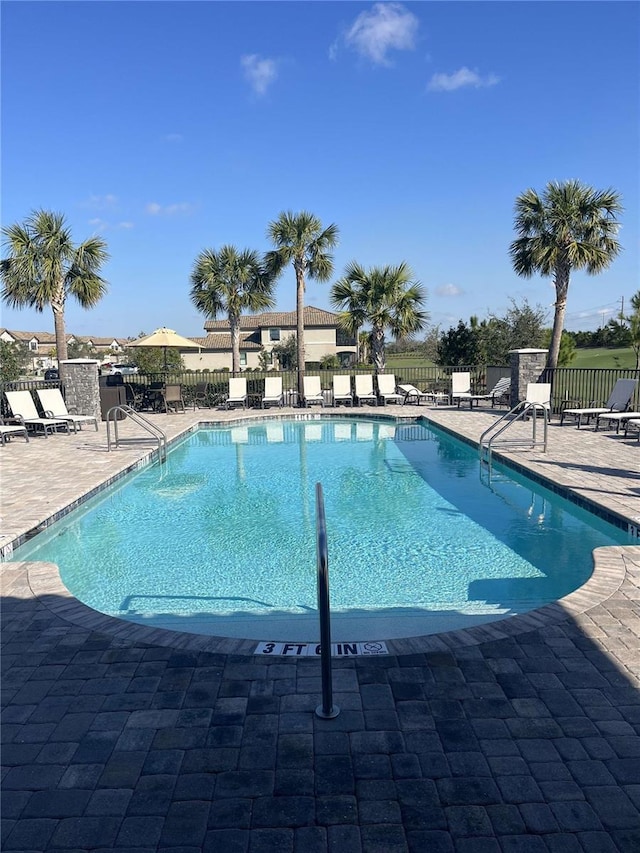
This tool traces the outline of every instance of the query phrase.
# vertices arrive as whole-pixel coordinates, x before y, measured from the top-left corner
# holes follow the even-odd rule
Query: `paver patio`
[[[547,614],[485,626],[486,634],[463,632],[409,645],[407,654],[334,660],[334,697],[342,712],[333,720],[321,720],[312,713],[321,699],[318,660],[256,657],[235,646],[128,626],[87,611],[51,582],[56,573],[46,567],[8,562],[3,565],[2,849],[8,851],[104,851],[241,853],[405,853],[640,852],[640,546],[607,549],[591,588]],[[13,442],[1,450],[3,544],[31,529],[150,452],[134,445],[107,454],[104,423],[98,431]],[[640,447],[634,439],[551,424],[548,453],[537,450],[510,454],[520,465],[567,487],[634,524],[640,517]],[[385,414],[423,415],[474,441],[495,416],[494,412],[389,406]],[[155,416],[171,438],[199,420],[242,419],[241,412],[203,411]]]

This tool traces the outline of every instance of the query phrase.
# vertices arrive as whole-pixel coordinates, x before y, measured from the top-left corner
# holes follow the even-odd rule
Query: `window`
[[[269,340],[272,341],[276,341],[276,342],[280,341],[280,329],[278,328],[270,328],[269,331]]]
[[[29,341],[29,350],[33,352],[37,352],[38,350],[38,344],[37,340],[33,340]]]
[[[246,367],[247,365],[247,353],[245,352],[241,352],[240,355],[240,366],[242,367]]]

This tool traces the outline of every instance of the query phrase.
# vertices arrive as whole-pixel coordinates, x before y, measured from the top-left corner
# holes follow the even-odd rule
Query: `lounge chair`
[[[265,377],[265,388],[261,403],[262,409],[272,404],[275,404],[282,408],[284,401],[284,397],[282,389],[282,377]]]
[[[247,392],[247,381],[245,377],[229,378],[229,386],[227,398],[225,402],[226,408],[229,409],[235,405],[242,405],[243,409],[246,409],[248,397]]]
[[[357,405],[361,406],[363,401],[371,403],[377,406],[378,402],[378,398],[373,389],[373,378],[371,374],[361,374],[355,376],[355,400]]]
[[[396,389],[403,395],[402,404],[411,403],[417,403],[419,406],[423,400],[431,403],[437,406],[439,402],[449,402],[449,395],[443,392],[429,391],[422,391],[412,384],[399,384]]]
[[[468,398],[470,403],[470,408],[473,408],[474,402],[477,406],[480,401],[490,401],[492,407],[496,406],[496,401],[509,404],[510,399],[511,377],[501,377],[491,391],[486,394],[476,394],[472,395]]]
[[[454,372],[451,376],[452,385],[450,397],[452,403],[456,401],[459,409],[462,400],[469,399],[473,396],[471,392],[470,372]]]
[[[13,416],[16,419],[26,428],[33,427],[34,431],[41,427],[46,438],[50,432],[55,432],[60,427],[64,427],[67,433],[69,433],[69,421],[60,418],[40,417],[36,408],[32,397],[29,391],[25,390],[21,391],[6,391],[5,395]]]
[[[12,436],[16,435],[20,435],[25,438],[26,442],[29,442],[27,427],[19,424],[5,424],[4,421],[0,420],[0,445],[3,445],[9,441]]]
[[[621,425],[626,428],[625,425],[628,420],[640,418],[640,412],[636,411],[627,411],[623,412],[609,412],[596,415],[596,421],[594,430],[598,431],[602,422],[608,422],[611,428],[615,423],[616,433],[618,433]]]
[[[403,403],[403,395],[396,391],[395,375],[382,373],[377,375],[378,395],[384,406],[389,402]]]
[[[334,374],[332,381],[333,390],[332,394],[333,404],[335,407],[340,401],[353,406],[353,395],[351,389],[351,378],[349,375],[339,374]]]
[[[182,388],[180,384],[167,384],[162,391],[162,396],[165,413],[169,413],[170,409],[174,408],[176,413],[180,410],[185,414],[185,407],[182,392]]]
[[[324,407],[325,404],[324,397],[322,393],[321,385],[319,376],[303,376],[303,403],[305,407],[310,407],[312,404],[317,403]]]
[[[551,416],[551,383],[528,383],[527,386],[525,401],[524,399],[521,403],[522,408],[527,404],[535,405],[531,412],[537,417],[540,407],[544,408],[545,415],[549,420]]]
[[[570,408],[564,409],[561,413],[560,423],[562,426],[565,416],[570,415],[577,419],[577,428],[579,429],[583,422],[584,417],[588,423],[591,417],[604,414],[608,412],[623,412],[627,410],[629,405],[637,384],[637,380],[633,379],[618,379],[605,405],[601,407],[597,407],[593,405],[583,408]]]
[[[59,418],[66,421],[73,426],[74,432],[76,432],[78,428],[82,429],[82,424],[89,423],[93,423],[97,432],[98,430],[98,422],[96,416],[86,415],[79,415],[70,413],[67,408],[66,403],[59,388],[52,388],[48,389],[37,389],[37,393],[43,410],[46,417],[55,418]]]

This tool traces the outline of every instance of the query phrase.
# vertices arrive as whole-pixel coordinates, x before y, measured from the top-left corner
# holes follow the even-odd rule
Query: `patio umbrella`
[[[167,369],[167,348],[192,349],[201,349],[201,345],[190,339],[183,337],[173,330],[164,327],[160,327],[150,335],[128,344],[131,347],[161,347],[164,351],[164,368]]]

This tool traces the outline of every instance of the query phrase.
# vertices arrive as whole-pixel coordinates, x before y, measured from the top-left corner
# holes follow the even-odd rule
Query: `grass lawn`
[[[631,348],[581,348],[576,350],[576,357],[569,367],[574,368],[610,368],[635,369],[636,365],[635,354]],[[434,363],[429,360],[402,354],[387,356],[387,370],[411,367],[432,367]]]

